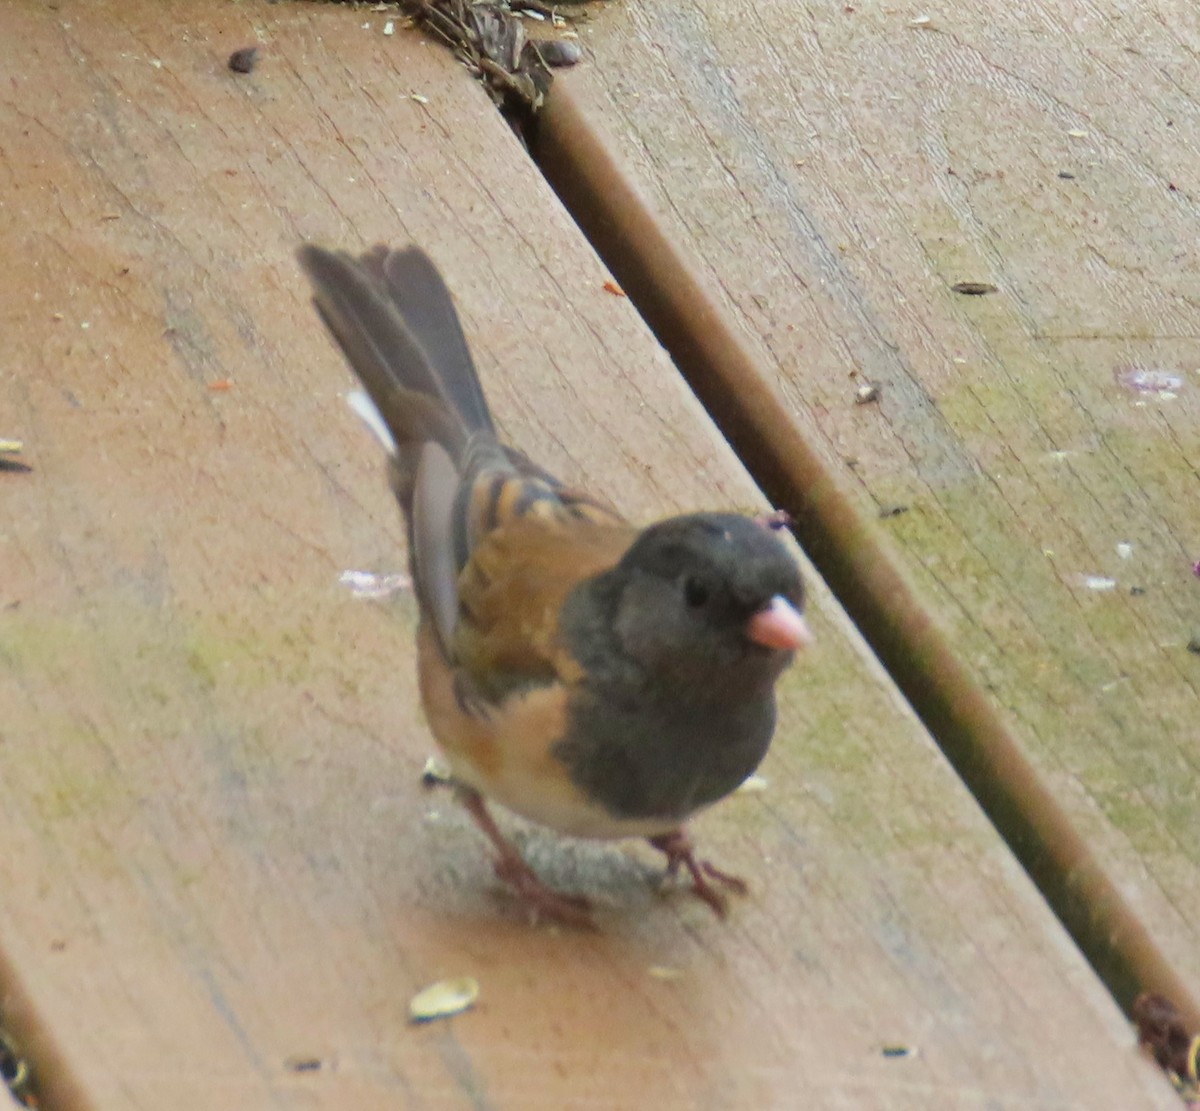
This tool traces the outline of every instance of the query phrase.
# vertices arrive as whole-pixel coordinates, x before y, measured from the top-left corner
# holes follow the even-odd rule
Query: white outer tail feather
[[[395,455],[397,451],[396,442],[377,408],[365,391],[358,390],[350,393],[346,396],[347,403],[368,428],[389,454]]]

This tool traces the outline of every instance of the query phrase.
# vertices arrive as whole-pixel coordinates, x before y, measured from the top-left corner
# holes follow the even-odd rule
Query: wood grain
[[[1186,646],[1200,624],[1200,582],[1191,570],[1200,548],[1200,384],[1193,357],[1196,331],[1197,36],[1189,5],[1021,4],[931,14],[915,5],[799,5],[772,1],[747,10],[710,2],[610,8],[586,37],[594,64],[568,77],[572,91],[610,131],[633,176],[771,372],[801,431],[857,493],[861,514],[879,521],[936,620],[947,628],[964,662],[1183,979],[1200,983],[1200,823],[1195,774],[1200,668]],[[967,297],[952,288],[964,280],[994,284],[996,293]],[[862,383],[879,387],[878,403],[854,404]]]
[[[48,1108],[740,1107],[785,1105],[887,1107],[1175,1105],[1163,1080],[1135,1053],[1127,1026],[817,581],[812,592],[819,651],[788,679],[765,793],[738,797],[696,825],[703,844],[755,887],[726,925],[682,894],[656,894],[652,854],[522,833],[531,860],[549,879],[590,892],[602,906],[596,937],[531,928],[494,884],[479,838],[447,799],[422,793],[416,779],[430,744],[415,703],[411,597],[364,602],[338,583],[342,570],[399,571],[402,535],[373,447],[341,402],[349,379],[314,317],[291,253],[300,240],[422,242],[448,274],[505,434],[571,481],[589,477],[636,517],[704,504],[761,507],[760,497],[625,300],[604,291],[606,275],[481,92],[448,55],[362,7],[108,1],[11,6],[5,16],[0,138],[2,364],[0,434],[24,439],[30,473],[0,473],[5,509],[0,611],[0,831],[5,843],[0,949],[24,1000],[20,1025],[42,1061]],[[474,1012],[427,1028],[407,1024],[407,999],[430,980],[469,973],[482,983]],[[263,56],[253,75],[228,73],[227,53],[258,40]],[[881,1055],[891,1042],[920,1049],[904,1061]]]

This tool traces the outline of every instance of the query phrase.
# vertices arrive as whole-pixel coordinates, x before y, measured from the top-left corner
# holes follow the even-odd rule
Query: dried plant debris
[[[1189,1030],[1175,1005],[1166,997],[1158,994],[1146,992],[1138,996],[1131,1009],[1131,1015],[1138,1032],[1139,1043],[1149,1051],[1190,1107],[1200,1107],[1200,1079],[1198,1075],[1198,1058],[1200,1054],[1200,1035]]]
[[[529,39],[521,13],[558,29],[568,23],[560,8],[528,0],[407,0],[404,7],[418,25],[451,48],[483,82],[499,108],[538,112],[552,81],[551,66],[575,65],[582,55],[578,43],[552,39]]]

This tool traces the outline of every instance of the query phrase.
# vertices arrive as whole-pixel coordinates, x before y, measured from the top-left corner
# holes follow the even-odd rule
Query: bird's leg
[[[543,917],[574,927],[594,929],[587,898],[557,892],[542,882],[521,856],[517,848],[504,835],[496,824],[479,792],[468,786],[455,783],[456,797],[495,848],[497,856],[493,862],[496,875],[512,887],[533,913],[534,917]]]
[[[706,860],[698,860],[695,855],[695,846],[683,828],[648,839],[649,843],[667,856],[667,876],[674,877],[682,866],[687,868],[693,882],[692,892],[707,903],[719,917],[724,917],[727,909],[727,898],[709,880],[724,886],[741,896],[748,893],[748,886],[742,879],[719,869]]]

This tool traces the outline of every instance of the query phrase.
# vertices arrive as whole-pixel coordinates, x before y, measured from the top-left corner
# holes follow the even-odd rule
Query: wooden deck
[[[929,15],[918,5],[797,8],[786,0],[754,4],[752,12],[650,1],[622,15],[613,9],[589,37],[597,62],[568,79],[583,116],[602,124],[663,227],[740,332],[807,449],[841,485],[861,521],[880,517],[872,537],[833,523],[838,549],[826,559],[849,605],[921,710],[941,719],[956,762],[1051,892],[1097,961],[1132,999],[1137,966],[1169,967],[1188,985],[1200,982],[1199,658],[1187,646],[1200,631],[1200,472],[1200,377],[1196,368],[1196,191],[1200,186],[1195,66],[1200,34],[1186,4],[1154,4],[1138,11],[1026,3]],[[733,380],[710,403],[734,407],[745,381]],[[1138,953],[1120,952],[1138,923],[1148,929]],[[954,291],[959,282],[983,282],[996,292],[973,296]],[[854,405],[861,384],[878,387],[878,404]],[[1041,794],[1011,768],[1026,758]],[[895,562],[900,576],[880,575],[879,558]]]
[[[681,893],[656,891],[653,854],[522,831],[535,866],[601,903],[596,936],[531,927],[493,879],[480,838],[453,805],[417,782],[431,744],[415,699],[411,597],[366,601],[338,580],[345,570],[401,571],[404,541],[376,451],[341,401],[350,379],[317,322],[292,254],[299,241],[422,243],[448,275],[505,436],[567,479],[602,481],[623,510],[642,519],[688,507],[766,505],[749,473],[797,438],[822,479],[797,504],[832,580],[874,551],[914,599],[879,652],[908,691],[912,679],[888,657],[918,618],[954,653],[989,775],[999,734],[1055,808],[1025,814],[1000,774],[996,795],[1041,839],[1053,895],[1057,820],[1087,851],[1082,904],[1138,933],[1136,952],[1112,939],[1121,1002],[1148,968],[1190,1014],[1198,974],[1196,754],[1200,661],[1185,645],[1200,628],[1200,500],[1195,343],[1196,32],[1183,3],[1102,15],[1021,3],[915,23],[922,9],[614,1],[581,28],[586,64],[560,81],[565,103],[597,134],[755,365],[745,395],[783,398],[786,431],[773,441],[720,390],[707,399],[741,459],[687,385],[513,134],[465,68],[390,12],[336,4],[130,0],[21,1],[0,14],[0,249],[0,438],[21,438],[30,472],[1,472],[0,568],[0,1016],[35,1068],[47,1110],[265,1108],[1175,1108],[1179,1101],[1139,1050],[1118,1005],[816,572],[810,569],[818,650],[788,677],[764,792],[735,797],[696,824],[698,838],[754,886],[725,924]],[[408,1023],[408,998],[429,981],[464,974],[481,982],[475,1010],[425,1027]],[[917,707],[971,760],[970,730],[933,701]],[[842,554],[824,521],[834,503],[865,546]],[[260,42],[255,73],[229,73],[229,51]],[[959,280],[996,284],[987,297],[953,293]],[[854,404],[866,381],[882,386],[878,403]]]

